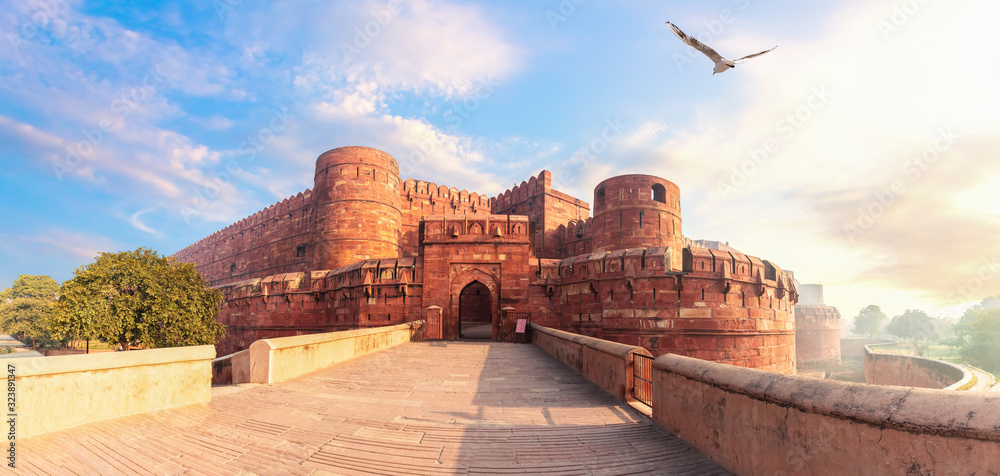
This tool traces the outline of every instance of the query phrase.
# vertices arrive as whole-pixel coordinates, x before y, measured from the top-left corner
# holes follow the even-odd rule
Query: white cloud
[[[296,85],[318,89],[337,89],[340,83],[353,84],[376,83],[383,93],[402,91],[451,97],[469,94],[478,83],[489,77],[501,79],[515,72],[519,67],[523,52],[504,39],[500,30],[486,19],[479,7],[434,0],[402,1],[399,13],[389,14],[384,3],[366,2],[346,7],[342,5],[335,8],[340,28],[330,28],[328,16],[316,15],[304,20],[306,25],[314,29],[296,80]]]
[[[133,214],[130,219],[130,224],[137,229],[144,232],[152,234],[158,234],[159,232],[151,228],[141,221],[141,216],[148,213],[152,211],[151,209],[145,209],[140,211]]]
[[[1000,4],[971,1],[926,3],[886,38],[879,27],[893,12],[891,3],[871,1],[833,18],[812,42],[778,41],[780,48],[718,78],[719,88],[734,88],[731,95],[720,95],[717,103],[705,104],[690,124],[678,124],[670,138],[650,150],[641,164],[649,172],[678,182],[685,197],[685,235],[708,233],[704,238],[737,240],[736,247],[795,270],[803,279],[836,282],[839,287],[867,283],[869,292],[832,294],[851,307],[879,301],[876,290],[908,295],[910,307],[947,305],[954,284],[969,276],[962,263],[976,264],[989,249],[961,246],[962,232],[996,234],[997,223],[956,216],[954,206],[970,217],[973,210],[988,214],[1000,209],[989,197],[987,178],[1000,174],[987,160],[1000,145],[996,132],[1000,127],[1000,90],[990,85],[1000,79],[1000,61],[984,61],[986,45],[1000,44],[1000,33],[990,23],[1000,12]],[[860,209],[868,206],[897,181],[908,187],[859,239],[852,241],[841,225],[855,223]],[[769,46],[775,39],[755,36],[744,27],[730,30],[713,45],[725,51],[739,51],[748,44]],[[690,67],[676,74],[708,74]],[[918,162],[931,149],[934,161]],[[944,145],[942,135],[957,138]],[[996,284],[980,292],[1000,291]]]
[[[71,263],[85,263],[93,261],[101,252],[114,252],[121,251],[115,241],[110,238],[87,233],[79,233],[57,228],[53,228],[42,234],[28,236],[24,235],[14,237],[27,249],[33,249],[50,257],[64,257]]]

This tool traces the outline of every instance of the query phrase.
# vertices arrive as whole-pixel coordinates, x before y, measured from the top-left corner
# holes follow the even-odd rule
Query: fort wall
[[[694,248],[683,248],[683,272],[670,272],[672,255],[665,246],[600,252],[559,260],[542,261],[530,307],[549,319],[535,319],[538,324],[649,349],[655,357],[668,352],[736,365],[790,373],[795,373],[795,334],[793,310],[796,294],[792,279],[773,263],[740,253]]]
[[[822,305],[804,305],[800,304],[795,306],[796,347],[797,351],[796,357],[800,366],[837,364],[841,362],[840,328],[841,318],[839,311],[834,307]]]
[[[551,188],[551,174],[546,170],[494,198],[412,178],[400,183],[397,162],[389,154],[367,147],[341,147],[318,157],[313,189],[260,212],[175,254],[176,259],[194,262],[209,282],[226,296],[217,319],[227,327],[227,336],[217,347],[221,356],[245,349],[255,340],[399,324],[428,318],[427,308],[440,307],[429,321],[445,340],[459,337],[462,309],[489,315],[465,316],[465,323],[492,322],[496,338],[501,307],[531,313],[533,323],[647,348],[655,355],[670,352],[742,366],[795,373],[795,329],[793,307],[798,298],[792,276],[771,263],[731,250],[719,251],[689,245],[681,231],[679,187],[667,180],[647,175],[627,175],[606,179],[595,188],[594,217],[588,217],[590,205]],[[463,296],[463,290],[475,283],[475,293]]]
[[[442,308],[442,338],[447,339],[458,339],[460,295],[465,287],[475,282],[483,284],[489,290],[490,318],[496,332],[500,309],[506,306],[524,309],[528,297],[529,277],[529,264],[531,256],[531,227],[527,217],[512,215],[448,215],[427,217],[424,222],[424,239],[422,257],[424,265],[423,288],[423,307],[436,306]]]
[[[308,252],[313,240],[314,224],[312,190],[306,190],[243,219],[181,250],[172,256],[179,261],[195,263],[197,269],[210,285],[215,286],[225,283],[286,273],[303,271],[309,267]]]
[[[400,209],[400,180],[398,163],[389,155],[379,150],[363,147],[343,147],[323,153],[317,160],[315,179],[315,229],[310,264],[312,270],[336,269],[364,259],[379,258],[394,258],[400,256],[402,215]]]
[[[400,199],[402,215],[402,231],[401,244],[403,256],[415,257],[419,255],[419,230],[420,224],[424,217],[434,215],[490,214],[492,205],[492,199],[484,195],[477,193],[424,181],[409,179],[404,182]]]
[[[585,202],[553,189],[551,173],[543,170],[537,177],[533,177],[498,196],[493,201],[492,213],[497,214],[522,215],[527,216],[529,221],[535,224],[534,251],[536,256],[544,258],[565,258],[562,247],[563,236],[560,228],[570,221],[586,219],[590,213],[589,205]]]
[[[594,206],[594,218],[590,226],[594,252],[643,247],[668,247],[673,255],[672,263],[679,271],[680,251],[683,246],[680,210],[680,192],[678,187],[670,181],[647,175],[626,175],[606,179],[595,187]]]

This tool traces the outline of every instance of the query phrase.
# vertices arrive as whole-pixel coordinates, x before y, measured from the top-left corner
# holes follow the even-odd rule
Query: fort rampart
[[[345,147],[326,152],[317,159],[313,188],[226,228],[173,255],[181,261],[194,262],[210,284],[222,290],[226,298],[217,319],[227,327],[227,337],[218,345],[220,356],[244,349],[254,340],[406,323],[427,318],[427,308],[440,307],[440,336],[446,339],[458,338],[469,323],[490,322],[496,338],[501,307],[529,313],[537,324],[647,348],[654,355],[671,352],[732,364],[795,373],[794,305],[798,298],[793,278],[775,264],[731,249],[724,251],[695,247],[681,234],[680,188],[668,180],[647,175],[624,175],[603,180],[595,189],[593,218],[588,203],[552,189],[551,173],[544,171],[494,198],[415,179],[400,180],[397,161],[384,152],[366,147]]]

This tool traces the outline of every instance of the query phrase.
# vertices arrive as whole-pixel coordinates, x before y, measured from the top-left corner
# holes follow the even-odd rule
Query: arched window
[[[662,203],[666,203],[666,191],[664,186],[660,184],[654,184],[652,187],[652,200]]]
[[[602,188],[597,191],[596,197],[595,202],[596,200],[595,206],[598,207],[603,207],[605,204],[605,190]]]

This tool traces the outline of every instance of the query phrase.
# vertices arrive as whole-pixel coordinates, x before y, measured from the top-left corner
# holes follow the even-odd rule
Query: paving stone
[[[533,345],[464,342],[459,345],[438,346],[431,343],[410,343],[340,364],[286,383],[269,386],[240,386],[213,392],[212,402],[99,422],[25,440],[19,444],[20,472],[27,474],[185,474],[227,475],[246,474],[408,474],[727,474],[723,469],[679,439],[659,429],[632,407],[617,401]],[[442,388],[446,381],[461,381],[468,385]],[[382,399],[363,395],[393,395]]]

